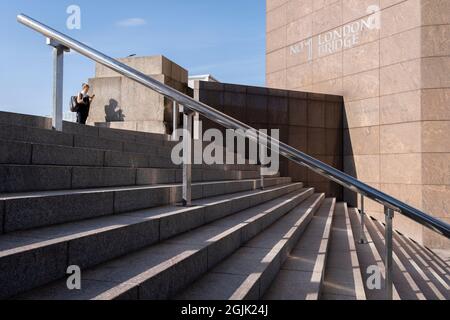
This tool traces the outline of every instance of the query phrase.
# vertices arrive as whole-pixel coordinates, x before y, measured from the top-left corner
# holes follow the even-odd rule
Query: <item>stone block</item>
[[[450,25],[432,25],[422,27],[422,36],[421,40],[423,44],[422,47],[422,57],[437,56],[446,56],[450,55],[450,45],[447,40],[450,38]]]
[[[330,55],[314,60],[313,65],[313,82],[316,83],[322,82],[328,80],[339,78],[343,76],[343,63],[342,65],[343,53],[339,51],[338,53]]]
[[[267,96],[261,95],[256,95],[250,94],[246,96],[246,115],[245,119],[250,122],[254,122],[262,124],[268,123],[268,100]]]
[[[78,167],[74,167],[72,175],[72,188],[77,189],[88,188],[103,187],[126,186],[131,186],[136,184],[136,169],[120,168],[100,168]]]
[[[281,71],[266,74],[266,86],[272,88],[286,88],[287,80],[287,74],[286,70],[279,70]]]
[[[421,25],[421,13],[422,13],[420,0],[409,0],[390,7],[383,10],[381,17],[381,39],[391,35],[400,33],[407,30],[410,30]]]
[[[380,100],[377,96],[376,98],[372,98],[350,102],[345,103],[345,121],[344,128],[355,128],[375,126],[380,124]],[[396,112],[395,110],[392,112]]]
[[[313,13],[313,34],[318,34],[337,27],[342,25],[343,19],[342,14],[336,14],[336,12],[342,13],[342,1],[338,1],[325,6],[318,10]],[[327,16],[327,19],[322,18]]]
[[[300,19],[301,18],[305,18],[305,16],[310,15],[313,11],[314,6],[313,5],[314,0],[292,0],[287,2],[287,22],[292,22]]]
[[[0,267],[2,271],[0,275],[0,280],[2,284],[0,288],[0,297],[3,299],[19,294],[63,277],[66,275],[67,263],[67,245],[63,243],[59,244],[54,244],[50,245],[30,251],[26,251],[10,255],[0,258]]]
[[[30,144],[8,141],[0,141],[0,164],[16,164],[25,165],[30,164],[31,160],[32,145]]]
[[[159,229],[160,231],[160,241],[164,240],[194,229],[204,225],[205,221],[205,209],[200,207],[193,210],[184,210],[181,212],[177,212],[176,214],[168,215],[161,217]]]
[[[289,101],[289,122],[288,124],[292,126],[302,126],[306,127],[308,123],[308,104],[307,100],[296,99],[290,98]]]
[[[420,59],[416,60],[413,60],[381,68],[380,73],[380,80],[381,84],[380,91],[381,95],[386,95],[403,92],[417,90],[421,88],[421,69],[422,65]]]
[[[325,128],[325,102],[323,101],[309,101],[308,104],[308,127],[313,128]]]
[[[376,41],[372,42],[346,50],[343,55],[343,75],[345,76],[359,73],[375,69],[379,67],[380,63],[380,43]],[[337,61],[334,63],[342,65],[342,62]],[[327,72],[326,68],[323,72]]]
[[[105,151],[105,158],[104,165],[107,167],[119,167],[140,168],[144,168],[148,167],[148,156],[142,153],[128,153],[112,151]]]
[[[324,104],[325,110],[325,127],[331,129],[339,129],[343,128],[343,118],[344,110],[343,103],[335,102],[328,102]]]
[[[117,222],[118,225],[126,225],[122,227],[114,228],[107,230],[100,229],[98,233],[92,234],[88,236],[75,239],[69,242],[68,261],[68,265],[76,265],[83,269],[89,268],[104,262],[143,248],[159,242],[159,222],[155,219],[133,224],[134,219],[130,217],[121,217]]]
[[[50,118],[31,115],[27,115],[15,113],[0,111],[0,124],[5,125],[10,125],[30,127],[44,129],[52,129],[52,119]]]
[[[380,118],[381,124],[390,124],[406,122],[421,121],[421,91],[417,90],[416,91],[412,91],[389,95],[380,97]]]
[[[13,166],[0,166],[0,193],[28,192],[33,191],[63,190],[71,188],[71,167],[58,167],[54,166],[50,167],[44,166]]]
[[[208,248],[208,269],[210,269],[217,265],[220,261],[234,252],[240,247],[242,243],[241,234],[241,230],[236,228],[233,230],[229,230],[214,239],[215,241],[211,242]]]
[[[376,126],[372,127],[356,128],[352,129],[344,130],[344,155],[374,155],[380,153],[380,145],[379,141],[380,137],[380,128]]]
[[[10,232],[75,221],[113,214],[113,192],[95,193],[80,193],[70,192],[66,194],[51,196],[40,196],[5,200],[5,209],[4,232]]]
[[[422,8],[422,21],[423,25],[441,25],[450,24],[450,15],[449,13],[450,9],[450,5],[447,1],[443,0],[437,1],[429,0],[425,0],[421,2]]]
[[[449,78],[450,70],[450,59],[447,55],[443,57],[434,57],[422,58],[421,61],[422,68],[421,81],[422,88],[428,88],[432,89],[437,88],[446,88],[450,87],[450,76]]]
[[[364,99],[377,97],[379,95],[380,81],[379,70],[371,70],[373,71],[368,71],[349,76],[344,77],[343,82],[343,94],[346,100],[347,101],[351,101],[360,100]]]
[[[422,133],[422,126],[420,122],[410,122],[408,123],[404,123],[382,126],[380,128],[380,150],[381,154],[389,154],[412,153],[420,153],[422,149],[422,141],[421,137]]]
[[[127,116],[124,112],[122,102],[121,90],[122,84],[122,78],[118,76],[114,77],[89,79],[89,84],[91,87],[91,92],[97,95],[96,96],[91,105],[88,123],[91,124],[98,122],[123,121]]]
[[[282,28],[276,29],[271,32],[270,31],[267,35],[267,46],[266,48],[267,52],[271,52],[276,51],[276,50],[285,48],[285,47],[287,43],[287,37],[286,39],[287,33],[286,26],[283,26]]]
[[[421,119],[424,120],[450,120],[450,108],[447,107],[450,105],[450,88],[443,88],[441,89],[426,89],[421,91],[421,99],[422,103],[421,110],[422,108]]]
[[[434,186],[430,185],[424,185],[423,188],[423,210],[428,213],[432,214],[432,215],[441,219],[445,219],[448,221],[450,217],[450,189],[449,185],[438,185]]]
[[[343,0],[343,23],[348,23],[358,19],[360,19],[368,15],[368,8],[373,5],[379,5],[379,0]]]
[[[73,146],[73,136],[68,134],[58,132],[50,130],[30,127],[24,127],[8,125],[0,125],[0,139],[10,141],[14,141],[47,144],[58,145]]]
[[[207,255],[206,250],[207,249],[194,252],[189,256],[189,258],[178,261],[158,274],[140,284],[139,291],[140,299],[147,300],[163,300],[172,297],[197,279],[207,271]]]
[[[123,142],[105,139],[101,138],[97,138],[91,137],[87,138],[82,136],[74,136],[74,146],[78,148],[85,148],[96,149],[107,150],[122,151],[123,149]]]
[[[380,180],[380,155],[360,155],[358,156],[348,156],[344,158],[344,171],[357,179],[365,182],[374,183],[378,183]]]
[[[291,90],[293,89],[298,90],[303,87],[313,84],[313,65],[311,62],[307,62],[307,63],[293,67],[287,69],[286,74],[286,83],[284,87],[282,82],[279,82],[277,87],[283,87]]]
[[[75,148],[62,146],[42,145],[37,144],[33,145],[32,164],[35,165],[53,165],[76,166],[91,166],[102,167],[104,163],[104,151],[92,149]]]
[[[386,66],[398,63],[420,58],[422,53],[421,28],[414,28],[416,29],[409,30],[381,39],[380,44],[380,54],[379,58],[382,66]]]
[[[276,125],[286,125],[288,122],[289,111],[288,106],[288,99],[283,97],[269,97],[268,102],[268,116],[270,120],[270,123]]]
[[[145,169],[139,168],[141,169],[137,169],[136,178],[136,184],[139,185],[167,184],[176,182],[181,180],[177,178],[177,171],[173,169],[165,169],[143,168]]]
[[[423,121],[422,124],[422,152],[450,152],[450,138],[449,140],[450,132],[450,122],[446,121]]]
[[[422,184],[422,154],[399,154],[397,155],[381,155],[381,165],[380,181],[387,183],[416,184]]]
[[[450,185],[450,153],[423,153],[423,183],[426,185]]]
[[[287,13],[287,6],[288,5],[284,4],[268,12],[267,15],[266,28],[267,32],[268,32],[272,31],[281,27],[286,23]]]
[[[120,213],[138,210],[151,208],[161,206],[169,204],[171,199],[171,187],[155,187],[153,188],[133,188],[129,190],[124,190],[115,192],[114,201],[114,213]]]

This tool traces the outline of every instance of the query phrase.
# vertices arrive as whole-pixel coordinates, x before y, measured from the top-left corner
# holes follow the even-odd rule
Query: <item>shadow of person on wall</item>
[[[118,106],[118,102],[114,99],[110,99],[109,101],[109,105],[105,105],[105,118],[106,122],[123,122],[125,119],[125,115],[123,114],[123,110]]]

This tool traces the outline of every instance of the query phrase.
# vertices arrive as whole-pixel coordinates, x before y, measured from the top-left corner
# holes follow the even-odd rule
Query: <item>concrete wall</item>
[[[95,78],[88,80],[96,97],[91,107],[91,111],[88,123],[114,128],[157,133],[171,133],[172,121],[172,102],[153,91],[116,73],[110,69],[97,64]],[[156,56],[152,57],[135,57],[118,60],[182,92],[187,94],[188,72],[183,68],[163,56]]]
[[[343,170],[342,145],[343,133],[342,129],[343,117],[343,106],[342,97],[284,90],[279,90],[239,85],[196,81],[194,88],[194,98],[207,104],[257,129],[280,129],[280,140],[329,164],[338,169]],[[342,198],[342,188],[303,167],[288,161],[282,157],[280,171],[282,175],[291,177],[296,181],[303,181],[307,186],[314,187],[320,192],[325,192],[330,196]],[[217,129],[217,125],[203,118],[203,130],[213,127]]]
[[[450,223],[450,0],[267,0],[267,86],[272,87],[343,95],[345,99],[345,171],[377,188]],[[398,229],[420,242],[435,248],[439,247],[450,248],[449,240],[442,238],[397,214],[395,222]],[[368,203],[369,212],[382,219],[382,208],[374,203]],[[346,199],[354,200],[350,193]]]

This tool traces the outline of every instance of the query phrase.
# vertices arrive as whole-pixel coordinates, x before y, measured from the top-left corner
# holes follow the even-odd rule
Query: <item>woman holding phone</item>
[[[91,96],[88,95],[90,88],[91,87],[87,84],[85,82],[82,86],[82,91],[78,94],[77,99],[78,108],[77,115],[77,123],[85,125],[88,118],[90,109],[90,105],[93,100],[95,97],[95,95]]]

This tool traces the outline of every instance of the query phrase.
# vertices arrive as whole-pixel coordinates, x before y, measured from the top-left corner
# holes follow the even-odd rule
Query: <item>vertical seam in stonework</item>
[[[70,189],[74,189],[74,168],[73,166],[69,168],[70,172]]]
[[[378,131],[379,136],[378,138],[379,150],[378,163],[379,161],[378,172],[379,176],[378,177],[379,188],[381,189],[381,179],[382,181],[381,174],[382,170],[381,165],[382,167],[381,154],[381,122],[382,124],[381,117],[381,84],[382,86],[381,79],[381,28],[383,28],[383,25],[381,25],[379,31],[378,41],[379,53],[379,58],[378,75],[379,79],[378,98],[378,111],[379,115],[378,126],[379,130]]]
[[[34,144],[29,144],[31,145],[30,148],[30,155],[29,164],[32,165],[33,163],[33,158],[34,148]]]
[[[2,223],[1,230],[0,234],[1,234],[5,233],[6,221],[6,202],[4,199],[1,204],[2,208]]]
[[[113,191],[112,196],[112,213],[113,215],[116,214],[116,208],[115,204],[116,194],[117,191]]]
[[[68,268],[70,261],[70,241],[67,241],[66,248],[66,265]]]

